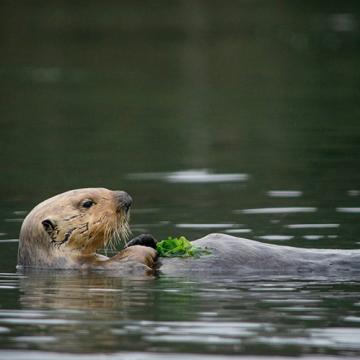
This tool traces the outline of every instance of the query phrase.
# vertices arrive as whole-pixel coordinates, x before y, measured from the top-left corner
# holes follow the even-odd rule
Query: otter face
[[[21,228],[18,259],[20,265],[29,263],[29,256],[31,260],[41,257],[50,257],[68,252],[75,252],[84,255],[92,254],[98,249],[108,244],[113,245],[115,240],[126,239],[130,232],[128,224],[129,216],[129,211],[132,201],[131,197],[124,191],[113,191],[102,188],[89,188],[69,191],[51,198],[41,203],[34,208],[25,219]]]

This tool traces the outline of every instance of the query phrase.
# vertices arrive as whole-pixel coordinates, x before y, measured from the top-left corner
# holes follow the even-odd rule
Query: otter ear
[[[53,233],[55,229],[55,222],[49,219],[46,219],[42,221],[42,224],[46,232],[51,236],[52,232]]]

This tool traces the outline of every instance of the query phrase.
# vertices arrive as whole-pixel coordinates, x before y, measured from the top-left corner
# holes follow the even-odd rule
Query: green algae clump
[[[170,237],[168,239],[160,241],[156,245],[156,249],[160,257],[198,257],[202,255],[207,255],[211,252],[206,248],[202,248],[193,244],[183,236],[178,238],[174,238]]]

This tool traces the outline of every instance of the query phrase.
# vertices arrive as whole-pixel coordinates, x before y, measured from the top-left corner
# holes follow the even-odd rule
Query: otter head
[[[28,214],[23,223],[20,231],[18,255],[18,265],[36,267],[72,267],[72,261],[78,257],[92,255],[98,249],[112,243],[113,239],[127,238],[129,231],[128,223],[129,209],[133,199],[124,191],[113,191],[103,188],[86,188],[66,192],[55,196],[39,204]]]

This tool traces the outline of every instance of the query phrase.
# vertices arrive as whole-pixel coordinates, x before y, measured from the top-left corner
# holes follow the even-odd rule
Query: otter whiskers
[[[131,234],[131,232],[128,221],[128,215],[122,211],[119,215],[114,217],[111,221],[107,221],[105,225],[104,238],[104,250],[106,255],[108,250],[112,251],[116,251],[118,245],[127,243],[127,240]]]

